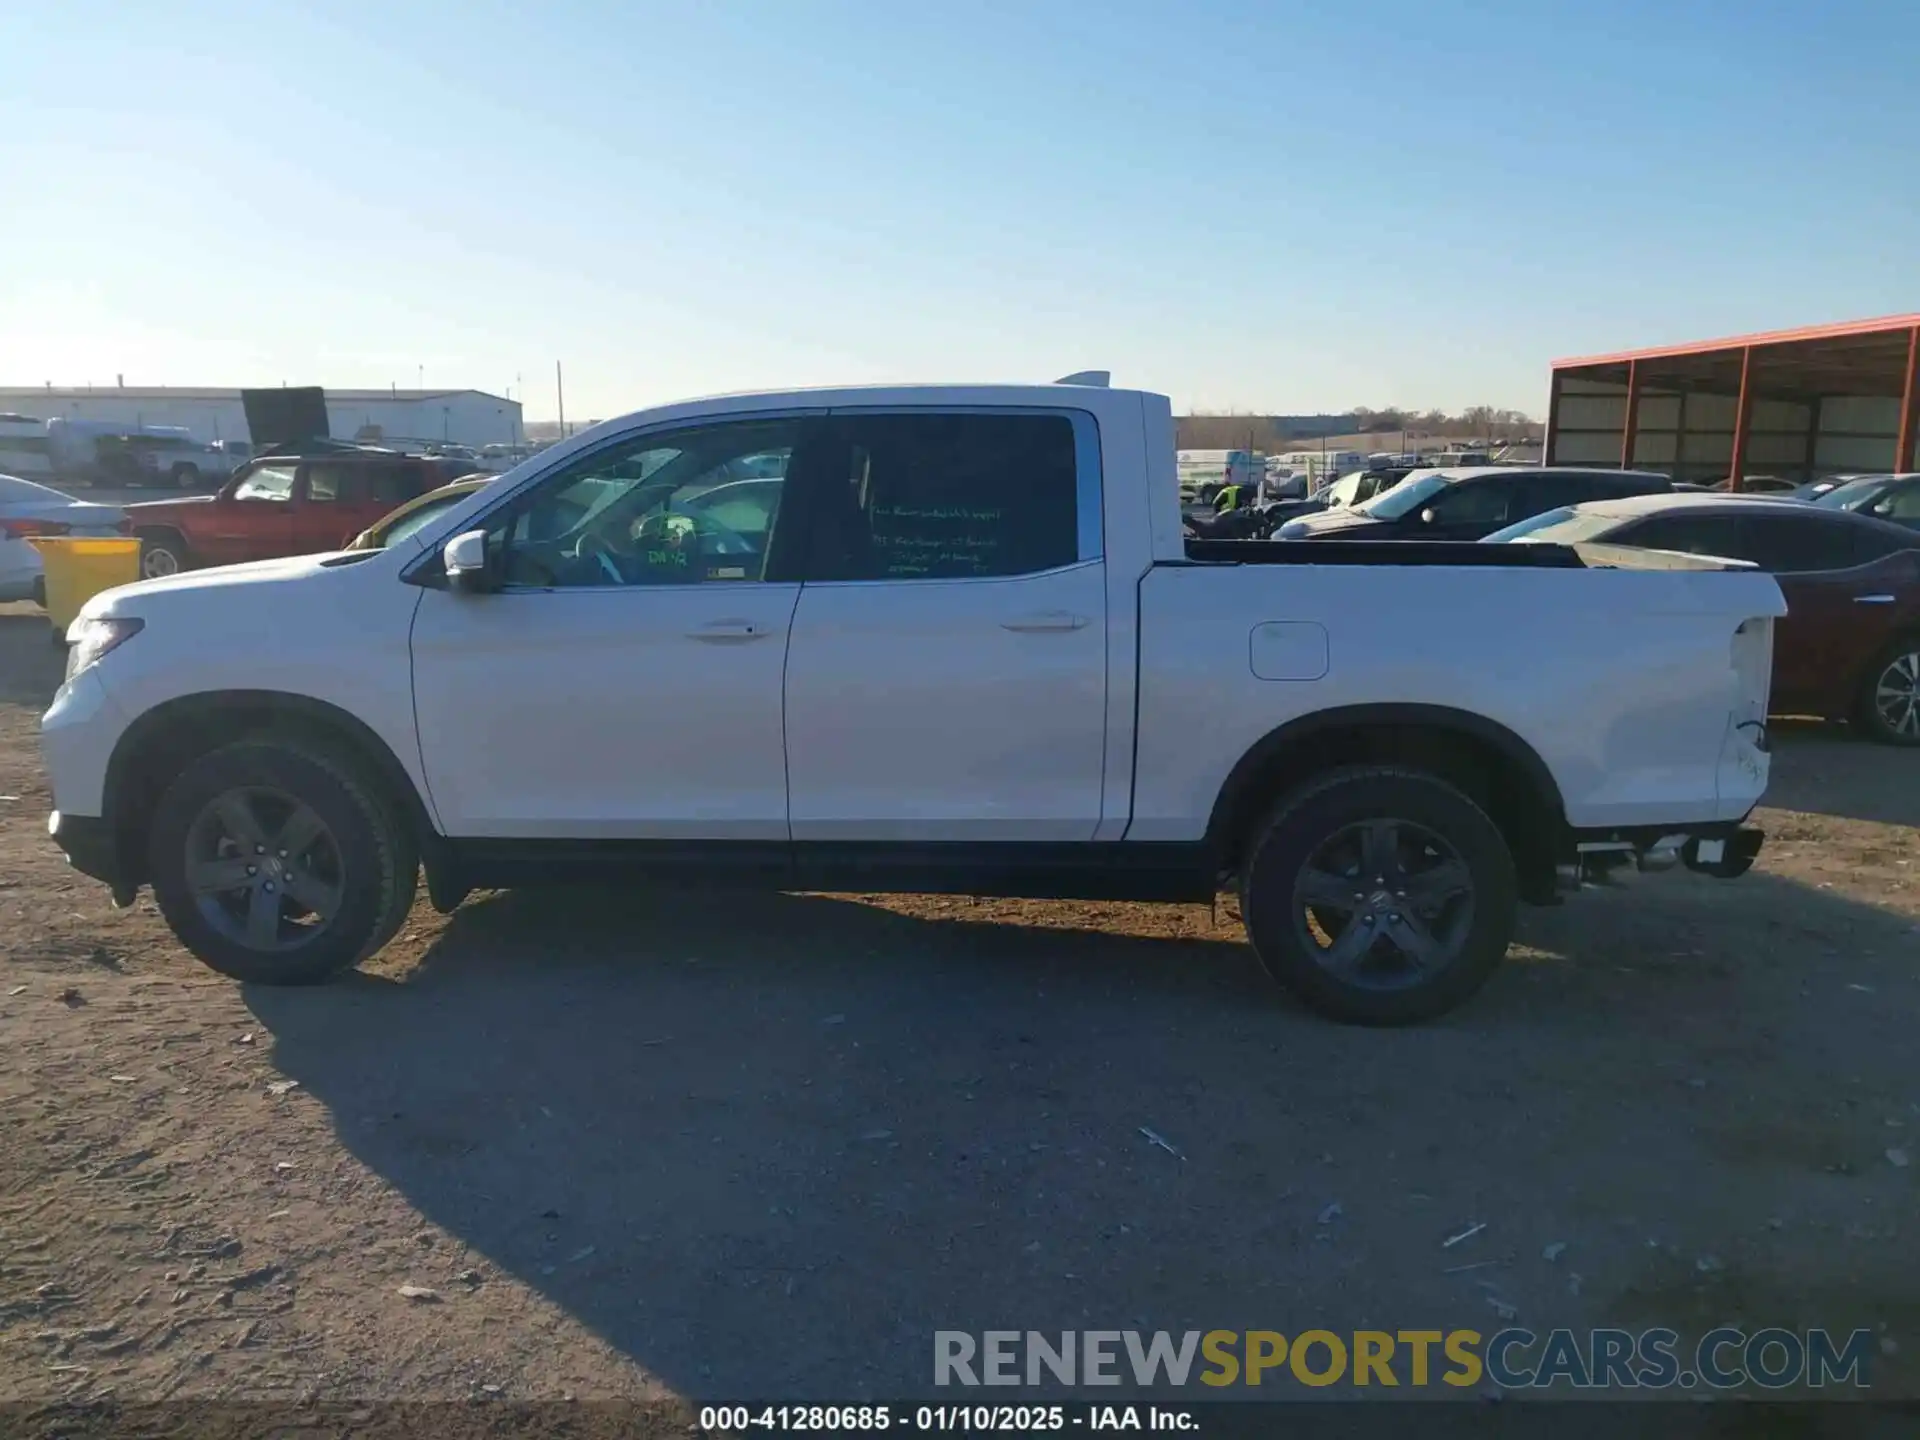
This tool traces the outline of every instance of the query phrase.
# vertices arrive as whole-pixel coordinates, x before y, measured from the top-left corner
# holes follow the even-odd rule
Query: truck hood
[[[1301,538],[1317,539],[1340,535],[1346,538],[1359,538],[1367,533],[1384,529],[1386,524],[1368,515],[1349,509],[1322,510],[1296,516],[1284,523],[1297,527]]]
[[[338,568],[343,557],[351,564],[379,557],[384,551],[358,552],[331,552],[250,562],[183,572],[172,576],[149,579],[108,590],[88,601],[81,614],[87,618],[144,614],[148,602],[157,600],[164,604],[190,597],[205,597],[243,608],[255,599],[244,592],[254,588],[306,581]]]
[[[130,518],[138,519],[143,518],[151,519],[159,515],[176,512],[183,509],[215,503],[217,495],[198,495],[158,500],[137,502],[122,507]]]

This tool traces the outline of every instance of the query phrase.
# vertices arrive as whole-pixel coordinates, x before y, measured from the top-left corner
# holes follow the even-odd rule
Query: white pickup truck
[[[1237,888],[1251,941],[1269,971],[1326,1015],[1389,1024],[1439,1014],[1475,991],[1507,948],[1517,900],[1551,904],[1584,864],[1677,863],[1731,878],[1749,868],[1762,837],[1742,823],[1765,789],[1772,622],[1785,608],[1773,579],[1695,559],[1536,546],[1183,542],[1170,405],[1164,397],[1085,382],[1037,386],[897,387],[729,396],[677,404],[603,423],[515,468],[392,547],[199,570],[101,594],[72,626],[69,674],[42,723],[56,842],[123,905],[146,883],[181,942],[217,971],[256,982],[314,983],[386,944],[408,911],[422,869],[433,905],[449,911],[473,888],[636,873],[809,890],[924,891],[1202,903]]]

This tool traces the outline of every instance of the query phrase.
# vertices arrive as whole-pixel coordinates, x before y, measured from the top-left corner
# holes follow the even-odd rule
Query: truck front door
[[[788,832],[781,687],[791,618],[799,591],[782,493],[810,422],[790,415],[686,423],[610,440],[479,519],[499,584],[486,595],[431,588],[422,596],[412,631],[413,686],[422,759],[432,798],[448,834],[464,838],[753,842],[749,850],[784,862]],[[695,503],[731,477],[731,464],[751,455],[764,461],[763,514],[723,519]],[[696,852],[678,843],[670,853],[691,860]]]
[[[292,553],[294,494],[298,471],[294,463],[258,461],[210,503],[193,506],[188,544],[198,559],[211,565],[278,557]]]
[[[1067,411],[836,412],[822,465],[809,474],[810,544],[786,670],[785,721],[792,834],[795,841],[926,842],[1089,841],[1100,822],[1103,766],[1131,759],[1105,756],[1106,609],[1097,428],[1091,416]]]

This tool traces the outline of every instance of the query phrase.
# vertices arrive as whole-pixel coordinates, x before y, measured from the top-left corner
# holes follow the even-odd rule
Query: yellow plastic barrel
[[[31,537],[26,537],[40,555],[43,563],[46,606],[56,639],[63,640],[69,626],[89,599],[106,590],[140,580],[140,541],[136,538]]]

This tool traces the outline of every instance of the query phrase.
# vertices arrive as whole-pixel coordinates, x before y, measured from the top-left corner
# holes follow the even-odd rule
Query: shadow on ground
[[[1776,749],[1769,786],[1763,802],[1766,807],[1912,827],[1920,826],[1920,750],[1870,743],[1842,726],[1809,721],[1775,719],[1769,727]]]
[[[1665,876],[1634,896],[1587,896],[1526,920],[1527,943],[1476,1002],[1439,1024],[1391,1033],[1339,1028],[1306,1015],[1272,991],[1244,946],[907,916],[848,899],[683,892],[499,894],[464,905],[418,969],[400,980],[364,976],[316,991],[249,991],[281,1069],[330,1107],[345,1144],[433,1221],[551,1299],[681,1393],[707,1398],[929,1394],[934,1329],[1492,1327],[1495,1298],[1538,1326],[1658,1309],[1793,1324],[1808,1294],[1827,1307],[1808,1323],[1843,1324],[1856,1311],[1920,1331],[1914,1249],[1795,1239],[1809,1217],[1880,1194],[1881,1113],[1905,1105],[1914,988],[1899,918],[1756,875],[1736,886]],[[1472,1219],[1489,1231],[1458,1251],[1440,1243]],[[1711,1275],[1692,1269],[1694,1247],[1717,1256]],[[1554,1241],[1574,1247],[1554,1265],[1537,1258]]]
[[[67,657],[65,645],[56,643],[46,613],[33,605],[0,605],[0,704],[29,706],[36,710],[44,709],[61,682]]]

